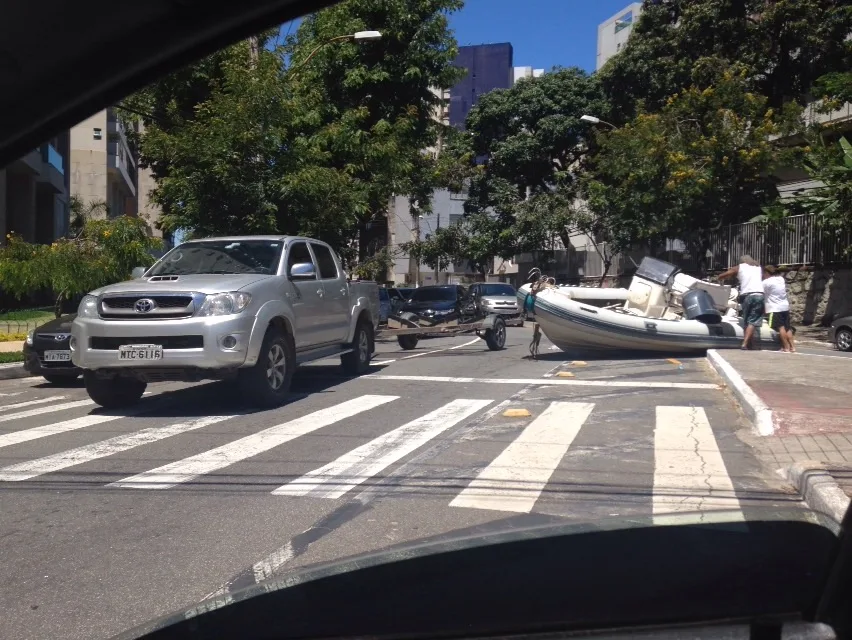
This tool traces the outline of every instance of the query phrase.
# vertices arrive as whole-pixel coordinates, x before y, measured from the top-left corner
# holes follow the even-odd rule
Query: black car
[[[50,321],[29,332],[23,348],[24,360],[24,368],[32,374],[43,376],[48,382],[56,384],[76,379],[83,371],[72,364],[70,347],[71,325],[77,314],[68,314]]]
[[[475,313],[474,309],[464,287],[457,285],[436,285],[420,287],[412,290],[410,298],[402,305],[401,313],[415,313],[421,326],[432,326],[451,323],[462,322],[472,318]]]

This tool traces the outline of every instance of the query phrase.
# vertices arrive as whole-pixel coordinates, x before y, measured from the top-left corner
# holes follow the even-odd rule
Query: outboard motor
[[[715,307],[714,301],[711,295],[706,291],[702,289],[692,289],[683,294],[682,299],[682,305],[684,309],[684,314],[687,319],[696,320],[708,325],[719,324],[722,320],[722,315]]]

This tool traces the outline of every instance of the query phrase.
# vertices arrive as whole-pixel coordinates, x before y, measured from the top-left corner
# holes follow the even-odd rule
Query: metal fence
[[[731,225],[711,233],[704,256],[698,256],[688,250],[684,244],[678,241],[667,241],[665,251],[657,251],[654,256],[672,263],[688,272],[723,270],[737,264],[742,254],[749,254],[762,264],[799,265],[852,263],[852,229],[834,230],[821,223],[816,213],[789,217],[777,223],[768,224],[756,222]],[[634,262],[639,263],[642,257],[652,254],[647,250],[638,249],[615,257],[608,275],[617,276],[631,271]],[[583,276],[588,278],[599,277],[603,274],[603,261],[593,245],[588,245],[579,262],[583,269]]]

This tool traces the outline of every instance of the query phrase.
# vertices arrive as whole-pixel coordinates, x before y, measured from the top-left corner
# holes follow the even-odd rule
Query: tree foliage
[[[726,65],[741,64],[747,69],[748,90],[765,97],[770,108],[780,109],[787,101],[807,102],[812,87],[819,77],[827,73],[848,70],[850,50],[846,37],[852,30],[852,7],[843,0],[661,0],[645,0],[641,15],[620,55],[614,56],[600,72],[602,84],[613,105],[613,118],[620,124],[630,120],[642,104],[647,111],[656,111],[664,106],[668,98],[694,82],[702,82],[701,71],[709,60]]]
[[[135,217],[122,216],[111,219],[85,219],[79,226],[78,231],[49,245],[29,243],[14,234],[7,234],[7,244],[0,249],[0,286],[9,293],[19,298],[44,290],[53,291],[56,316],[60,315],[63,302],[102,286],[128,279],[134,267],[151,265],[154,260],[152,251],[161,248],[161,241],[148,235],[148,228],[145,222]]]
[[[466,259],[484,273],[495,256],[507,259],[525,251],[556,248],[558,239],[564,244],[568,243],[568,231],[575,213],[574,201],[577,195],[578,176],[590,147],[590,128],[580,115],[607,113],[606,102],[595,77],[576,68],[558,69],[541,77],[523,80],[510,89],[493,91],[484,95],[469,113],[464,131],[450,140],[442,161],[442,179],[456,190],[466,189],[468,197],[465,206],[466,215],[460,226],[440,229],[418,250],[430,266]]]
[[[771,170],[781,156],[769,138],[781,130],[773,111],[767,108],[767,98],[751,92],[745,69],[732,68],[724,71],[713,85],[703,87],[694,85],[670,97],[658,113],[641,112],[634,120],[617,130],[604,134],[584,186],[589,208],[594,215],[606,218],[635,241],[652,241],[665,237],[699,241],[709,231],[728,224],[743,222],[761,214],[763,207],[773,202],[778,196]]]
[[[441,101],[429,88],[452,85],[460,72],[451,65],[458,47],[448,28],[447,14],[461,7],[461,0],[347,0],[303,19],[297,31],[278,47],[271,33],[259,34],[256,48],[249,41],[238,43],[164,78],[133,97],[126,105],[145,117],[140,142],[142,164],[150,166],[158,183],[151,198],[164,209],[161,224],[166,230],[185,229],[196,235],[272,232],[309,235],[328,242],[345,258],[351,257],[352,242],[361,234],[361,258],[366,260],[364,234],[368,224],[385,214],[391,194],[420,192],[435,175],[434,163],[420,151],[436,142],[441,131],[430,115]],[[365,30],[379,30],[380,41],[359,43],[339,37]]]

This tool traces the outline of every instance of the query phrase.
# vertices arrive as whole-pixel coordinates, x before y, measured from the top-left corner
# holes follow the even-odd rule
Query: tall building
[[[642,10],[642,2],[633,2],[624,9],[599,25],[597,39],[597,56],[596,69],[600,70],[609,59],[618,53],[627,41],[630,33]]]
[[[514,67],[513,78],[513,84],[516,84],[520,80],[526,78],[536,78],[541,77],[544,73],[544,69],[535,69],[530,66],[524,66],[522,67]]]
[[[30,242],[49,243],[66,233],[69,217],[69,176],[68,171],[69,133],[65,131],[7,166],[0,169],[0,239],[4,239],[8,233],[13,232]]]
[[[496,43],[460,47],[454,65],[468,70],[466,76],[450,89],[449,122],[452,126],[463,129],[466,117],[481,95],[495,89],[509,89],[514,83],[513,50],[511,43]]]
[[[111,217],[123,215],[141,215],[150,224],[153,235],[161,235],[154,226],[160,211],[149,202],[148,194],[155,185],[150,172],[138,167],[138,154],[128,139],[128,133],[115,108],[110,107],[91,116],[71,129],[70,136],[71,194],[86,202],[106,202]]]

